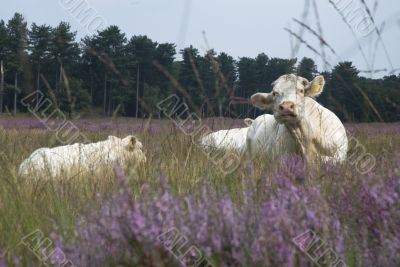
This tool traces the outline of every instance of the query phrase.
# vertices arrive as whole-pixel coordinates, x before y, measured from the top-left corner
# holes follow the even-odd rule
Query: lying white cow
[[[251,153],[264,152],[268,155],[275,156],[291,153],[296,153],[301,155],[308,161],[314,161],[318,160],[339,162],[345,160],[348,147],[346,132],[344,126],[335,114],[318,103],[312,98],[321,94],[323,90],[325,83],[323,76],[317,76],[314,80],[310,82],[306,79],[292,74],[282,76],[272,84],[273,88],[272,93],[257,93],[251,96],[252,103],[257,107],[264,110],[269,109],[273,111],[273,115],[264,115],[257,118],[253,121],[247,132],[247,141],[248,149]]]
[[[62,174],[66,174],[70,176],[78,175],[89,171],[93,171],[106,168],[111,168],[117,161],[124,168],[130,162],[140,163],[147,161],[142,149],[142,143],[134,136],[130,135],[122,139],[114,136],[109,136],[107,140],[101,141],[96,143],[84,144],[75,144],[62,146],[51,148],[40,148],[33,152],[30,157],[24,160],[19,167],[19,171],[21,175],[26,176],[30,174],[41,174],[54,176],[58,176]]]
[[[243,128],[236,128],[225,130],[221,130],[205,135],[201,140],[201,145],[205,148],[211,148],[226,149],[226,150],[230,149],[235,150],[239,152],[244,152],[246,148],[246,140],[247,134],[249,127]],[[244,121],[247,126],[252,125],[252,120],[247,118]]]

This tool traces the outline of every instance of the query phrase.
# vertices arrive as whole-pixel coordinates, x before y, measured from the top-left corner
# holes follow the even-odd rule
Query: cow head
[[[122,139],[123,144],[125,149],[127,150],[130,155],[131,153],[134,158],[135,156],[135,160],[139,162],[146,162],[146,157],[143,151],[143,146],[141,142],[134,136],[132,135],[130,135]]]
[[[273,111],[274,116],[278,123],[291,124],[299,123],[304,118],[304,97],[316,97],[322,93],[325,81],[323,76],[317,76],[310,82],[305,78],[292,74],[288,74],[280,77],[272,83],[273,88],[271,93],[257,93],[251,96],[251,101],[254,106],[264,110],[269,109]]]

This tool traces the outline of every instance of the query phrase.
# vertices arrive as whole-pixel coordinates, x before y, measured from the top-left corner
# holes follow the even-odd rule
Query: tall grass
[[[400,259],[395,247],[399,246],[400,204],[399,170],[400,124],[381,124],[347,125],[369,152],[377,158],[377,165],[370,174],[360,175],[350,163],[335,166],[325,165],[308,169],[301,160],[295,157],[276,159],[258,157],[251,161],[245,158],[239,168],[229,175],[224,175],[190,139],[166,121],[153,121],[151,125],[137,134],[143,143],[148,160],[145,164],[117,176],[114,172],[106,172],[100,177],[84,174],[78,177],[50,180],[24,179],[18,176],[17,169],[21,161],[37,148],[60,145],[53,133],[40,129],[0,129],[0,253],[4,251],[6,261],[12,266],[39,266],[40,262],[28,248],[21,244],[21,238],[38,228],[54,240],[77,266],[118,265],[118,260],[123,259],[126,266],[178,266],[179,262],[157,241],[157,236],[169,227],[177,227],[218,266],[308,266],[310,260],[290,240],[310,227],[336,250],[349,266],[394,266]],[[84,132],[92,142],[104,139],[110,134],[121,136],[131,134],[131,127],[145,124],[135,121],[120,121],[96,131],[93,124],[82,123]],[[144,228],[140,231],[136,228],[125,229],[139,219],[131,214],[139,211],[144,220]],[[120,238],[110,239],[108,245],[97,246],[99,241],[106,242],[109,235],[113,230]],[[225,204],[235,210],[234,215],[228,215]],[[224,126],[231,129],[232,121],[227,121]],[[115,230],[113,219],[121,223]],[[105,122],[98,121],[99,128]],[[119,213],[114,216],[110,210]],[[215,125],[222,126],[219,120]]]

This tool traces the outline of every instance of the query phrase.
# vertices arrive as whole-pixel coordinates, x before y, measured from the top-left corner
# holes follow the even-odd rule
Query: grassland
[[[326,241],[348,266],[396,266],[400,261],[399,249],[400,243],[400,182],[400,149],[400,124],[352,124],[346,126],[364,148],[376,158],[376,165],[371,172],[364,174],[357,172],[355,163],[347,162],[340,166],[326,165],[309,168],[297,157],[274,159],[261,156],[251,160],[244,157],[238,169],[226,175],[192,141],[170,122],[120,119],[111,121],[99,120],[83,120],[75,122],[79,129],[92,141],[105,139],[109,135],[124,136],[134,132],[143,143],[148,161],[142,165],[125,173],[126,180],[121,183],[121,177],[113,172],[106,172],[100,177],[94,177],[90,173],[77,177],[52,180],[24,179],[18,175],[18,165],[37,148],[61,145],[55,133],[46,129],[32,118],[2,119],[0,129],[0,255],[4,253],[3,261],[12,266],[40,266],[46,259],[38,259],[30,249],[20,242],[24,236],[38,229],[55,242],[59,242],[67,257],[77,266],[99,264],[118,266],[179,266],[179,262],[159,244],[154,245],[156,233],[138,234],[134,231],[122,232],[122,225],[115,230],[107,221],[85,238],[81,234],[106,215],[102,211],[105,206],[120,207],[122,217],[132,206],[114,199],[129,187],[130,197],[137,205],[141,205],[145,224],[162,232],[167,225],[177,227],[217,266],[310,266],[312,259],[296,247],[290,239],[311,228]],[[121,238],[113,239],[113,244],[97,247],[94,235],[113,231],[134,237],[136,242],[118,243]],[[229,128],[241,125],[241,121],[216,119],[205,122],[215,128]],[[227,208],[218,208],[229,200],[237,216],[225,214]],[[109,256],[96,260],[87,244],[92,244],[98,253]],[[207,229],[202,236],[197,237],[201,225],[208,218]],[[167,203],[171,205],[164,214],[159,206]],[[186,203],[189,199],[194,203],[195,211],[191,211]],[[136,253],[122,256],[116,252],[124,250]],[[173,200],[163,201],[166,191]],[[150,217],[158,214],[163,218]],[[153,252],[148,254],[149,245]],[[227,221],[230,216],[235,220]]]

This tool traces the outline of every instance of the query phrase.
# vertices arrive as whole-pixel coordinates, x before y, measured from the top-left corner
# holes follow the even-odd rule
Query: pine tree
[[[83,59],[85,64],[90,70],[90,82],[92,89],[91,91],[94,99],[93,101],[96,105],[102,103],[103,109],[103,113],[106,115],[110,115],[112,107],[124,106],[130,93],[126,90],[129,88],[126,79],[122,77],[127,76],[127,61],[125,49],[126,39],[125,34],[116,26],[110,26],[92,37],[86,37],[83,41],[84,52]],[[96,80],[96,85],[92,84],[94,79]]]
[[[143,97],[146,83],[150,86],[155,86],[157,85],[156,81],[158,80],[153,77],[158,75],[158,71],[156,72],[153,62],[156,58],[156,49],[158,44],[146,36],[142,36],[133,36],[129,41],[126,47],[127,57],[130,62],[130,68],[132,75],[136,76],[135,82],[136,88],[134,97],[131,101],[134,103],[135,111],[135,117],[140,116],[144,111],[141,110],[141,101]]]
[[[217,94],[217,99],[219,116],[226,116],[230,114],[230,100],[232,96],[234,96],[235,83],[237,79],[236,62],[232,57],[227,54],[222,52],[218,56],[216,60],[217,61],[219,70],[218,69],[217,75],[219,87],[219,94]]]
[[[7,50],[7,39],[8,37],[7,28],[4,21],[0,19],[0,66],[0,115],[3,111],[4,93],[4,61],[6,60]]]
[[[74,67],[78,62],[80,53],[79,45],[75,40],[76,36],[76,32],[72,32],[70,24],[66,22],[61,22],[58,26],[53,29],[52,34],[51,44],[49,48],[49,52],[52,64],[51,64],[53,71],[53,75],[55,75],[55,90],[58,91],[62,82],[62,72],[64,69],[65,72],[73,75],[75,70]],[[49,77],[46,78],[49,80]]]
[[[359,121],[364,119],[363,110],[364,106],[364,98],[356,87],[356,85],[359,79],[358,74],[358,70],[353,66],[351,62],[341,62],[333,68],[331,78],[331,86],[334,91],[334,95],[336,102],[336,111],[339,116],[343,119],[350,121]]]
[[[317,66],[316,66],[314,61],[310,58],[304,57],[303,58],[299,63],[297,67],[297,75],[305,78],[309,80],[310,81],[314,78],[317,73]]]
[[[33,23],[29,32],[29,38],[28,42],[29,44],[30,58],[36,70],[36,91],[42,91],[40,86],[41,80],[41,76],[42,68],[45,73],[45,67],[49,62],[49,52],[51,44],[52,34],[52,28],[46,25],[42,25],[38,26],[37,24]],[[36,101],[37,105],[39,104],[38,98]],[[37,95],[39,98],[39,93]]]
[[[198,80],[199,72],[201,65],[201,57],[199,54],[198,50],[191,46],[180,51],[181,52],[183,59],[180,63],[179,82],[182,86],[186,92],[177,92],[185,102],[189,105],[190,109],[198,113],[198,115],[201,115],[201,108],[204,102],[204,92],[200,92],[199,78]]]
[[[57,92],[57,96],[59,100],[59,108],[63,111],[67,112],[70,119],[74,114],[75,112],[79,112],[87,110],[90,106],[90,96],[88,91],[85,87],[84,89],[82,81],[74,78],[70,78],[64,79],[64,77],[59,91]]]
[[[13,73],[14,77],[14,86],[8,86],[10,92],[13,96],[12,99],[13,113],[16,114],[17,108],[17,99],[18,95],[21,91],[20,87],[22,87],[20,84],[19,79],[26,63],[27,55],[26,51],[27,47],[27,24],[21,14],[15,13],[12,19],[9,20],[7,26],[7,34],[8,36],[6,44],[7,49],[6,56],[6,64],[5,68],[8,73]]]

